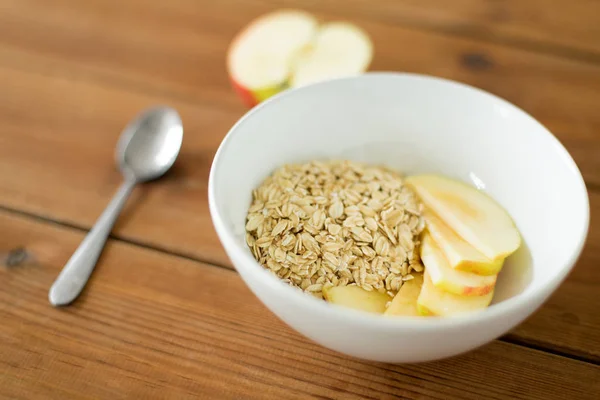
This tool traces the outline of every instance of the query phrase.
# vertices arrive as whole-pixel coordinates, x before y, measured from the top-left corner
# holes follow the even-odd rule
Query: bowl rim
[[[262,102],[245,113],[229,130],[219,146],[212,163],[209,176],[208,189],[209,208],[214,227],[230,259],[235,258],[241,266],[233,265],[236,269],[240,268],[252,274],[277,295],[285,297],[311,312],[329,317],[347,319],[359,324],[366,324],[382,331],[396,331],[400,329],[419,329],[427,331],[451,327],[459,327],[489,321],[504,316],[512,314],[517,310],[537,300],[541,303],[557,289],[574,267],[582,252],[588,235],[590,214],[589,195],[582,175],[571,155],[554,134],[527,112],[506,100],[482,89],[457,81],[425,74],[382,71],[384,72],[367,72],[360,75],[333,79],[283,91]],[[545,135],[551,140],[564,163],[574,174],[583,196],[584,205],[583,228],[577,243],[567,261],[555,276],[540,287],[520,293],[499,303],[493,304],[482,311],[449,317],[431,317],[409,316],[393,318],[352,309],[323,301],[307,295],[299,290],[286,284],[256,261],[246,249],[239,245],[233,231],[229,229],[220,213],[215,192],[217,170],[223,154],[240,130],[240,126],[253,116],[273,104],[297,93],[340,82],[358,80],[368,80],[373,78],[414,79],[437,83],[472,92],[489,98],[530,119],[542,128],[537,134]],[[533,308],[523,319],[535,312]]]

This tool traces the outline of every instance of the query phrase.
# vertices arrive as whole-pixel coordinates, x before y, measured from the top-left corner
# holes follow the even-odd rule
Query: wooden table
[[[600,2],[587,0],[554,1],[534,0],[379,0],[375,1],[197,0],[0,0],[0,397],[21,399],[216,398],[247,399],[339,398],[600,399],[600,224],[594,219],[585,251],[570,277],[536,314],[509,334],[473,352],[439,362],[398,366],[359,361],[321,348],[286,327],[253,296],[232,269],[213,230],[207,207],[207,179],[213,155],[224,134],[245,111],[231,89],[224,69],[226,47],[235,33],[254,17],[275,8],[299,6],[329,19],[348,18],[365,28],[375,41],[376,55],[372,69],[419,72],[455,79],[489,90],[517,104],[547,125],[569,149],[582,171],[590,192],[592,215],[600,215]],[[128,204],[86,290],[73,306],[56,310],[48,304],[46,291],[122,180],[112,163],[115,143],[126,122],[143,107],[165,102],[179,109],[185,124],[184,147],[174,170],[161,181],[137,188]]]

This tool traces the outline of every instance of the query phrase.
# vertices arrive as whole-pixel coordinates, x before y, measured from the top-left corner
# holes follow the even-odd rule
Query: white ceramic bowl
[[[473,349],[502,335],[533,313],[564,280],[579,256],[587,234],[589,218],[589,206],[586,188],[577,166],[564,148],[548,130],[525,112],[498,97],[465,85],[441,79],[410,74],[370,73],[363,76],[330,81],[282,93],[250,111],[230,130],[215,156],[209,179],[209,200],[212,219],[223,246],[238,272],[255,295],[276,315],[296,330],[325,347],[360,358],[389,362],[415,362],[444,358]],[[481,312],[452,318],[388,318],[347,309],[312,298],[284,284],[255,261],[244,241],[245,220],[253,189],[276,168],[286,163],[330,158],[342,158],[387,165],[405,173],[437,172],[461,179],[485,190],[509,211],[523,236],[525,245],[509,259],[500,275],[493,305]]]

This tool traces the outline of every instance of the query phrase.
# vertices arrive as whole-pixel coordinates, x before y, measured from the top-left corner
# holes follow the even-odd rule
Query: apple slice
[[[466,313],[479,311],[487,307],[490,303],[493,297],[493,290],[484,296],[464,296],[458,295],[444,291],[433,284],[429,275],[429,269],[426,267],[424,275],[424,282],[419,296],[417,300],[417,306],[421,315],[451,316]]]
[[[286,88],[294,59],[301,51],[309,46],[318,29],[318,22],[311,14],[296,10],[283,10],[264,15],[251,22],[232,42],[228,51],[227,68],[234,87],[247,105],[253,106],[274,94]]]
[[[377,291],[367,291],[357,286],[353,285],[351,286],[343,286],[331,287],[323,289],[323,295],[326,300],[331,303],[336,304],[358,310],[374,313],[382,314],[386,309],[387,303],[393,299],[385,293],[381,293]]]
[[[502,260],[519,248],[521,241],[520,235],[508,213],[490,197],[484,193],[462,182],[437,175],[420,175],[407,178],[406,183],[413,187],[422,202],[453,230],[468,243],[492,261]]]
[[[433,240],[443,253],[450,267],[460,271],[470,272],[481,275],[494,275],[498,274],[502,267],[504,259],[500,259],[493,261],[489,259],[459,236],[433,213],[426,209],[423,213],[423,217],[425,221],[427,230]]]
[[[358,74],[367,70],[372,58],[373,49],[369,37],[359,28],[351,24],[336,22],[319,25],[315,17],[305,12],[296,10],[281,10],[257,18],[238,34],[229,47],[227,63],[228,72],[234,88],[248,106],[253,106],[273,95],[290,87],[297,87],[327,79]]]
[[[290,87],[298,87],[325,80],[355,75],[366,71],[372,59],[373,47],[369,37],[358,27],[349,23],[335,22],[322,25],[314,39],[311,49],[299,55],[296,61],[290,83]]]
[[[398,292],[394,297],[391,303],[387,308],[384,314],[386,316],[418,316],[420,315],[417,308],[417,299],[419,296],[423,282],[423,274],[413,274],[414,278],[408,281],[405,281]]]
[[[423,237],[421,245],[421,259],[428,272],[432,282],[437,288],[459,295],[470,296],[481,296],[490,293],[494,288],[497,276],[493,275],[484,276],[468,272],[461,271],[451,268],[443,253],[430,235],[427,232]]]

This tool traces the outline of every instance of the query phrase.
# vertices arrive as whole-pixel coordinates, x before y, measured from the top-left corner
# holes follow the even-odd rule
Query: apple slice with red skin
[[[488,307],[493,297],[493,291],[481,296],[463,296],[450,293],[436,287],[432,282],[426,266],[424,274],[424,281],[417,302],[417,307],[421,315],[431,315],[444,317],[480,311]]]
[[[425,208],[423,215],[428,232],[433,240],[444,254],[450,267],[459,271],[475,273],[481,275],[497,275],[500,271],[504,262],[504,258],[499,258],[493,261],[489,259],[469,244],[445,224],[442,220],[429,210]]]
[[[468,296],[480,296],[485,295],[493,291],[496,283],[497,275],[480,275],[453,269],[448,262],[445,255],[429,233],[423,235],[421,246],[421,259],[433,284],[438,288],[454,294]]]
[[[235,90],[246,104],[251,107],[272,96],[288,88],[302,86],[323,80],[359,74],[367,70],[372,58],[373,49],[370,39],[360,28],[348,23],[336,22],[320,25],[315,17],[308,13],[296,10],[280,10],[257,18],[238,34],[229,47],[227,61],[228,74]]]

